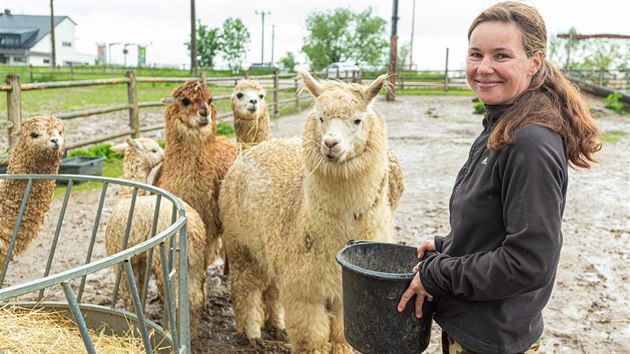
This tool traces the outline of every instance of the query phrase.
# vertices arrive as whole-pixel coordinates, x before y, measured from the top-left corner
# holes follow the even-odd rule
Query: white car
[[[329,78],[337,78],[342,79],[346,78],[360,77],[360,68],[356,65],[352,63],[344,62],[336,62],[328,65],[325,70]]]

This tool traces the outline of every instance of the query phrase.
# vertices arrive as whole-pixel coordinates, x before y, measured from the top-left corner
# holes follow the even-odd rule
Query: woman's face
[[[542,62],[542,52],[538,51],[531,57],[527,57],[521,38],[521,31],[516,25],[502,22],[482,22],[471,33],[466,64],[466,75],[468,83],[480,100],[487,104],[496,105],[513,103],[516,97],[528,88],[532,77],[540,67]]]

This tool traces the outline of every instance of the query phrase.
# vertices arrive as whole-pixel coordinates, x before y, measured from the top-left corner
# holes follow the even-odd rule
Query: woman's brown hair
[[[542,65],[532,79],[528,88],[517,97],[512,107],[506,111],[489,137],[488,146],[495,154],[500,153],[504,145],[514,142],[512,133],[520,127],[531,124],[536,124],[552,130],[560,134],[563,140],[565,155],[571,166],[589,168],[592,162],[598,162],[594,155],[602,146],[598,139],[599,130],[577,88],[550,62],[545,57],[547,45],[547,33],[544,21],[536,9],[523,3],[507,1],[493,5],[478,15],[469,28],[468,35],[469,40],[474,29],[480,24],[486,22],[502,22],[516,25],[520,29],[523,46],[528,57],[532,57],[539,50],[543,56]]]

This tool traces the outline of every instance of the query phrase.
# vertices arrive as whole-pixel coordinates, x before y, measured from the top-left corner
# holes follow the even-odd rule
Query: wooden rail
[[[128,71],[124,78],[85,80],[80,80],[22,84],[19,75],[7,75],[5,83],[0,86],[0,91],[7,93],[7,121],[0,121],[0,129],[6,129],[9,147],[13,146],[16,142],[13,133],[21,128],[22,120],[22,91],[38,90],[106,85],[127,85],[127,102],[99,108],[88,108],[77,111],[56,113],[55,116],[60,119],[75,119],[119,111],[129,111],[129,129],[124,131],[79,142],[65,148],[69,150],[95,144],[125,136],[138,137],[140,133],[164,129],[164,124],[141,128],[139,111],[144,108],[164,106],[160,101],[146,102],[138,102],[137,83],[162,83],[183,82],[191,80],[199,80],[199,77],[136,77],[133,71]],[[285,100],[279,100],[279,93],[283,91],[295,91],[296,87],[293,75],[280,75],[278,71],[273,74],[267,75],[251,76],[262,84],[269,83],[273,86],[267,91],[273,99],[269,104],[271,114],[274,118],[279,115],[280,105],[293,103],[299,109],[301,100],[308,99],[304,96]],[[213,82],[227,84],[236,84],[242,77],[238,76],[206,77],[202,73],[201,77],[208,83]],[[232,112],[224,112],[217,115],[218,122],[231,122]],[[230,95],[214,96],[214,101],[230,99]],[[0,157],[0,164],[6,164],[8,156]],[[287,78],[293,80],[293,85],[286,85]],[[280,83],[283,78],[285,83]]]

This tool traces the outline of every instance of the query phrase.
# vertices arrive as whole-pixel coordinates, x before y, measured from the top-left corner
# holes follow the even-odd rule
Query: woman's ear
[[[530,76],[534,76],[538,71],[542,65],[543,59],[543,55],[542,51],[538,50],[540,51],[536,51],[532,57],[532,66],[529,73]]]

